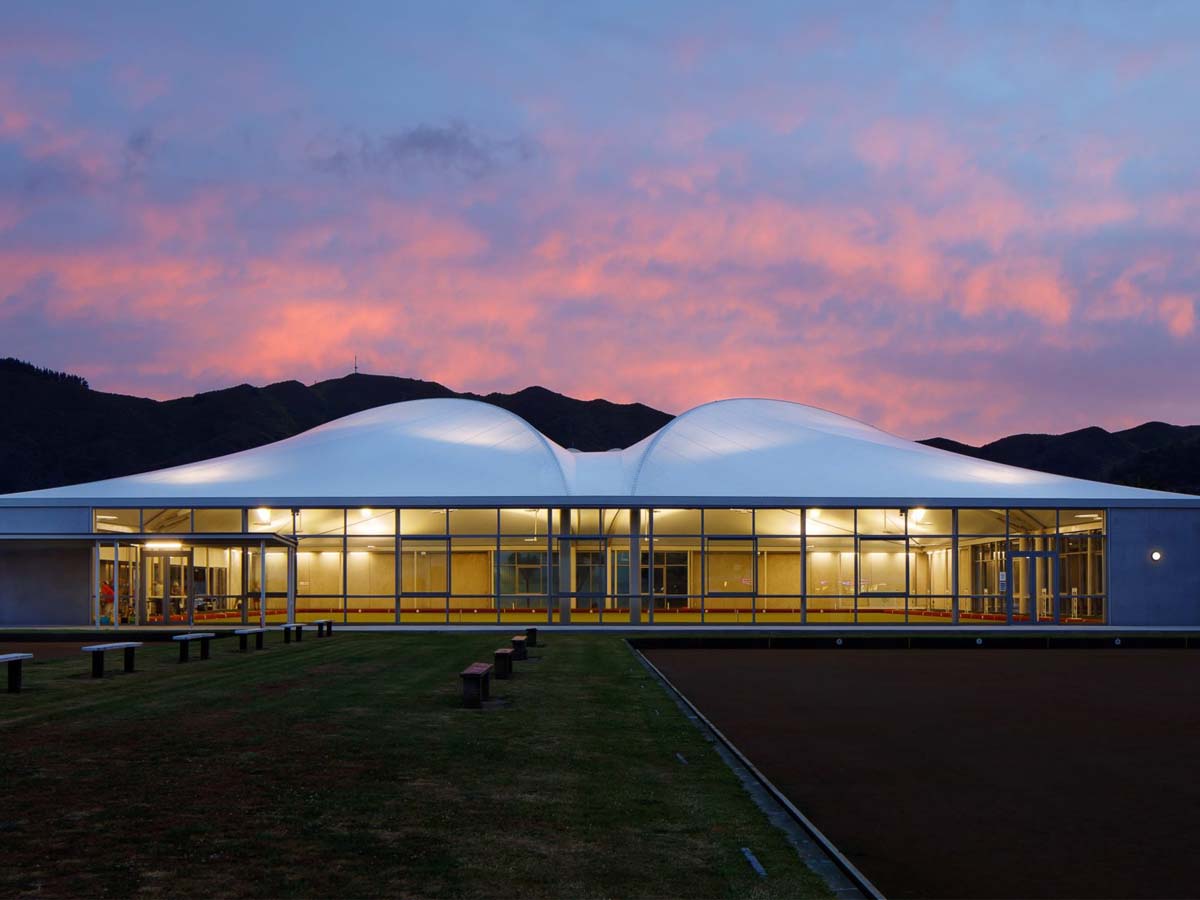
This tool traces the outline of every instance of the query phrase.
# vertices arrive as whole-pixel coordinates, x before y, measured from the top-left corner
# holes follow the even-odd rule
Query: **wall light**
[[[1150,555],[1152,561],[1157,562],[1161,561],[1163,554],[1157,550],[1153,550]]]

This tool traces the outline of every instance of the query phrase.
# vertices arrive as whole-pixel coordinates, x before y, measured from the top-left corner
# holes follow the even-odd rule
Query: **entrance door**
[[[142,569],[143,581],[141,595],[143,602],[140,619],[142,624],[191,624],[193,570],[191,550],[161,552],[144,551]]]
[[[567,621],[562,614],[563,605],[569,606],[569,621],[576,623],[600,623],[603,619],[608,592],[607,547],[605,538],[569,536],[558,538],[557,573],[553,589],[556,596],[552,611],[554,621]]]
[[[1008,555],[1008,577],[1009,585],[1008,624],[1049,624],[1057,621],[1055,586],[1056,553],[1050,551],[1010,551]]]

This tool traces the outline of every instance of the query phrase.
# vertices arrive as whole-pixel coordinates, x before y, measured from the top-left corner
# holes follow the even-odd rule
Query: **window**
[[[534,594],[546,594],[546,553],[537,551],[502,551],[499,556],[500,593],[509,595]]]
[[[604,594],[606,590],[605,554],[601,551],[577,551],[575,555],[576,577],[575,592],[582,594]]]
[[[140,509],[95,509],[94,514],[94,531],[98,532],[121,533],[137,533],[140,529]]]

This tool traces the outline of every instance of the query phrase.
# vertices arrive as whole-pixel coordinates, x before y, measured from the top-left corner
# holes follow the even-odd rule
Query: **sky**
[[[315,381],[359,370],[436,380],[460,391],[511,391],[535,383],[578,397],[643,402],[671,412],[727,396],[777,397],[829,408],[912,438],[940,435],[977,443],[1015,432],[1128,427],[1151,419],[1200,424],[1200,3],[1115,2],[623,3],[208,2],[204,3],[7,1],[0,6],[0,354],[82,374],[99,390],[165,398],[246,382]]]

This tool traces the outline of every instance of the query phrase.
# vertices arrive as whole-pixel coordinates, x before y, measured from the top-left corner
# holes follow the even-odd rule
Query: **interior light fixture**
[[[119,516],[113,515],[97,514],[96,517],[99,520],[116,520]]]
[[[911,519],[918,524],[922,522],[926,515],[927,511],[925,508],[914,508],[910,511]]]
[[[181,542],[164,541],[150,541],[144,544],[145,549],[160,550],[178,550],[183,548]]]
[[[1162,560],[1163,554],[1159,550],[1155,550],[1150,554],[1152,561],[1157,562]]]
[[[373,514],[373,510],[370,508],[361,508],[359,511],[360,518],[366,519],[370,518]]]
[[[260,524],[270,524],[271,520],[271,509],[260,507],[255,510],[255,514],[257,519]]]
[[[810,517],[814,519],[819,519],[822,512],[821,508],[810,508],[808,512]]]

